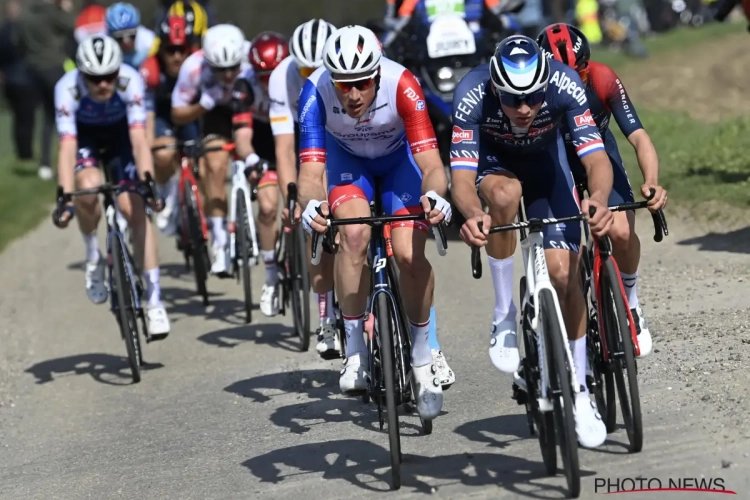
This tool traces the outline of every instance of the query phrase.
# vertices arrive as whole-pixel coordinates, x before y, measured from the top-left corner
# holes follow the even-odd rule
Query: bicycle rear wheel
[[[643,429],[634,345],[632,337],[633,333],[628,320],[628,311],[621,286],[619,275],[611,259],[607,259],[604,263],[602,271],[602,308],[606,327],[608,331],[608,339],[612,339],[614,346],[609,350],[613,353],[613,364],[614,376],[620,401],[620,406],[630,445],[628,450],[632,453],[640,452],[643,445]],[[622,350],[622,356],[614,355]]]
[[[394,356],[392,346],[393,331],[391,319],[393,315],[390,307],[388,294],[382,292],[377,295],[376,302],[376,318],[378,325],[379,344],[385,390],[385,398],[389,438],[392,473],[392,489],[397,490],[401,488],[401,474],[400,467],[401,459],[399,426],[396,399]]]
[[[239,267],[241,270],[244,296],[245,316],[245,323],[250,323],[252,320],[252,292],[250,266],[250,240],[248,214],[245,197],[242,192],[238,192],[236,203],[236,250],[237,259],[240,261]]]
[[[287,234],[288,248],[291,254],[291,267],[290,272],[292,297],[291,298],[292,308],[295,328],[300,339],[300,349],[303,353],[309,349],[310,341],[310,279],[305,260],[306,255],[305,238],[302,227],[298,226]]]
[[[553,400],[556,432],[560,446],[562,462],[568,488],[572,497],[577,498],[580,494],[580,473],[577,437],[575,428],[573,392],[570,381],[570,369],[564,347],[562,330],[557,317],[555,303],[551,290],[540,290],[539,294],[542,319],[544,323],[545,346],[548,350],[545,354],[548,370],[551,395]]]
[[[208,275],[208,251],[206,242],[203,236],[201,221],[201,215],[198,210],[194,191],[189,180],[185,180],[183,188],[183,198],[186,205],[188,229],[191,247],[194,272],[195,276],[198,294],[202,297],[204,305],[208,305],[208,293],[206,283]]]
[[[132,293],[132,285],[130,276],[127,272],[126,258],[123,249],[123,241],[116,235],[111,237],[112,264],[114,300],[117,308],[116,313],[122,337],[125,342],[128,355],[128,359],[132,374],[133,383],[138,383],[141,379],[140,365],[141,361],[141,349]]]

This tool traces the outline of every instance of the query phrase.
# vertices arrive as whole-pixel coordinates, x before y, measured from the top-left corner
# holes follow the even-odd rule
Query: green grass
[[[0,112],[0,128],[3,132],[0,136],[0,191],[0,252],[13,240],[35,227],[44,216],[50,214],[50,208],[54,201],[56,183],[52,181],[41,181],[37,176],[38,162],[21,162],[15,159],[11,136],[12,126],[9,114],[5,112]],[[35,154],[39,154],[39,146],[35,143]],[[41,128],[41,115],[37,123],[37,128]]]

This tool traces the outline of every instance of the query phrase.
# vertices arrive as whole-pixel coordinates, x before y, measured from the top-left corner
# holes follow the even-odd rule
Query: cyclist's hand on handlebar
[[[436,225],[443,221],[447,224],[450,223],[452,216],[452,208],[449,202],[443,198],[434,191],[429,191],[421,197],[420,202],[425,213],[428,214],[428,219],[431,225]],[[434,208],[431,208],[431,201],[434,201]]]
[[[66,204],[60,211],[60,206],[54,209],[52,215],[52,221],[55,226],[61,229],[65,229],[73,218],[74,212],[74,208],[72,204]]]
[[[582,209],[583,213],[589,216],[588,222],[592,233],[596,236],[604,236],[610,231],[615,217],[606,204],[602,204],[598,200],[587,198],[582,201]],[[590,211],[591,207],[595,209],[593,216],[592,216]]]
[[[461,228],[460,232],[460,236],[463,241],[469,245],[480,246],[484,246],[487,242],[487,238],[488,232],[491,226],[491,218],[488,214],[482,213],[468,219]],[[481,232],[478,226],[480,222],[482,226]]]
[[[310,200],[302,216],[302,222],[305,230],[309,235],[314,231],[321,233],[325,233],[327,229],[327,225],[326,218],[329,214],[329,209],[327,201]]]
[[[648,202],[648,208],[651,212],[655,212],[666,207],[668,200],[668,193],[664,188],[657,184],[644,184],[641,188],[642,195]],[[651,190],[655,191],[653,197],[651,195]]]

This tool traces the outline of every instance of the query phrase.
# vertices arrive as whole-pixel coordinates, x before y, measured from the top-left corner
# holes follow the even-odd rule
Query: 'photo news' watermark
[[[712,493],[734,495],[738,494],[727,487],[724,478],[718,477],[671,477],[667,478],[647,477],[627,477],[623,478],[594,478],[594,492],[602,494],[627,493],[665,492],[704,493]]]

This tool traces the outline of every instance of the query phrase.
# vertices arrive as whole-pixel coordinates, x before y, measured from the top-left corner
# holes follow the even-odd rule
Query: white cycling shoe
[[[630,311],[636,326],[637,337],[640,353],[639,358],[647,357],[652,352],[653,346],[652,337],[646,320],[643,314],[642,307],[638,306]]]
[[[279,312],[279,308],[278,287],[274,285],[270,285],[264,284],[262,290],[260,301],[260,309],[263,314],[268,317],[276,316]]]
[[[230,257],[229,256],[228,247],[223,247],[216,245],[212,245],[213,260],[211,270],[211,274],[220,277],[230,277],[229,266]]]
[[[335,359],[339,357],[341,349],[338,331],[335,324],[329,320],[325,320],[321,325],[318,331],[316,350],[322,359]]]
[[[368,371],[369,365],[367,356],[363,354],[355,354],[346,358],[344,362],[344,367],[340,373],[340,378],[339,382],[341,391],[346,394],[359,393],[366,390],[367,386],[367,381],[369,376]]]
[[[443,404],[443,393],[440,379],[438,375],[438,371],[434,363],[417,367],[412,366],[413,376],[415,379],[417,392],[416,396],[417,410],[420,416],[424,420],[432,420],[440,414]]]
[[[515,321],[507,320],[492,324],[491,336],[489,352],[490,358],[494,366],[503,373],[513,373],[518,369],[520,361],[520,357],[518,348]]]
[[[147,329],[150,335],[162,338],[166,337],[170,331],[170,324],[168,316],[165,309],[162,305],[147,307],[146,312],[146,323]]]
[[[606,426],[597,410],[596,405],[590,398],[588,393],[580,392],[575,396],[575,407],[574,411],[576,426],[576,432],[580,445],[586,448],[595,448],[600,446],[605,442],[607,435]]]
[[[108,291],[106,286],[105,273],[105,264],[104,259],[100,256],[99,260],[95,263],[87,262],[85,266],[85,284],[87,296],[92,303],[97,304],[104,303],[108,297]]]
[[[155,215],[155,221],[158,228],[164,235],[171,236],[177,233],[177,214],[176,210],[177,204],[177,195],[167,195],[164,200],[165,204],[164,209],[156,214]]]
[[[455,382],[456,378],[454,373],[448,364],[446,359],[442,351],[432,349],[431,352],[433,360],[433,364],[436,366],[438,378],[440,379],[441,385],[444,391],[450,388]]]

